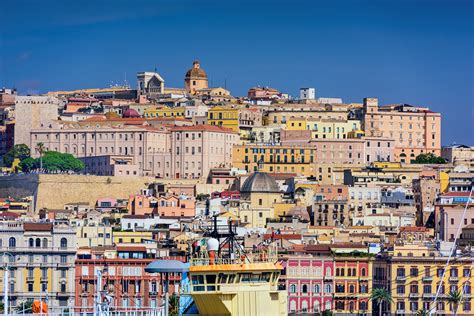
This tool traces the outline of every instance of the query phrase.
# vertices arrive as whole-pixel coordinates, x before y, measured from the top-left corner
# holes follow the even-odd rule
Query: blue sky
[[[302,1],[298,0],[280,1],[200,1],[196,0],[114,1],[12,1],[0,0],[4,9],[0,21],[0,86],[17,87],[21,93],[45,92],[52,90],[107,86],[125,79],[135,87],[135,72],[157,68],[168,86],[181,87],[184,75],[194,59],[199,59],[214,86],[226,84],[234,95],[243,95],[251,85],[268,85],[297,96],[299,87],[316,87],[318,97],[342,97],[347,102],[361,102],[363,97],[378,97],[381,103],[406,103],[429,107],[443,114],[443,144],[460,143],[473,144],[474,96],[474,0],[384,1]]]

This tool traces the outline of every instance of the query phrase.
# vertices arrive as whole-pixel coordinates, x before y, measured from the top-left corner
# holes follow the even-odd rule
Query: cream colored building
[[[53,313],[74,305],[74,294],[75,288],[74,284],[75,272],[74,268],[76,255],[76,234],[73,228],[64,224],[54,223],[42,223],[8,222],[0,222],[0,247],[3,252],[7,252],[13,256],[6,257],[9,261],[9,287],[10,303],[12,307],[18,306],[23,302],[33,299],[44,299],[48,294],[49,302],[49,311]],[[3,290],[3,277],[0,283]]]
[[[258,171],[254,173],[248,178],[244,182],[240,191],[241,193],[239,213],[240,219],[251,227],[265,227],[268,219],[275,217],[275,213],[274,204],[281,202],[281,195],[278,185],[274,179],[266,173]]]
[[[112,227],[103,225],[88,225],[76,227],[76,234],[77,244],[78,248],[89,247],[112,246],[113,240]]]

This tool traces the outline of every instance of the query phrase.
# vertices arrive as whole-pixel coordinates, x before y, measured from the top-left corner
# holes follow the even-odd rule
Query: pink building
[[[455,239],[458,227],[461,225],[462,228],[474,223],[474,198],[469,198],[469,192],[449,192],[439,196],[439,203],[435,205],[435,231],[439,233],[439,239],[446,241],[452,241]],[[464,220],[462,218],[467,203],[468,207]]]
[[[195,206],[196,202],[194,197],[184,196],[179,196],[171,195],[157,198],[157,214],[161,217],[195,217]]]
[[[379,107],[377,98],[365,98],[363,107],[364,117],[363,123],[366,136],[387,137],[395,140],[395,148],[394,157],[395,161],[410,163],[418,155],[422,153],[433,153],[438,156],[441,155],[441,115],[426,108],[413,106],[404,104],[390,105]]]
[[[120,176],[153,176],[165,178],[206,178],[212,168],[231,168],[232,147],[239,142],[239,135],[231,130],[217,126],[204,125],[194,126],[166,126],[148,122],[141,118],[130,118],[117,120],[96,120],[76,122],[62,122],[53,127],[32,130],[30,136],[31,144],[43,143],[46,149],[66,153],[70,153],[84,161],[86,166],[85,172],[90,174]],[[38,157],[40,152],[32,151],[32,157]]]
[[[319,257],[305,256],[290,256],[287,261],[286,270],[286,287],[288,291],[288,311],[291,313],[312,313],[321,312],[327,310],[332,310],[332,306],[334,286],[334,263],[333,258],[324,256]]]
[[[232,150],[233,146],[238,144],[240,140],[239,134],[233,131],[233,130],[217,126],[205,125],[190,126],[174,127],[171,133],[171,165],[169,170],[171,177],[178,178],[198,178],[207,177],[212,168],[230,168],[232,163]]]

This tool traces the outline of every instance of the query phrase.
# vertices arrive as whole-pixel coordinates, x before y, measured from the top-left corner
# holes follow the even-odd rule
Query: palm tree
[[[173,294],[173,295],[169,297],[169,315],[179,315],[179,305],[180,301],[179,296],[178,296],[175,294]]]
[[[456,315],[458,307],[458,306],[462,299],[462,295],[461,292],[457,291],[450,291],[450,292],[447,297],[448,302],[452,305],[452,309],[455,313]]]
[[[40,154],[40,173],[42,169],[42,157],[44,150],[44,143],[41,142],[37,143],[37,144],[36,148]]]
[[[370,300],[375,304],[379,306],[379,316],[382,316],[382,306],[384,302],[389,303],[393,301],[390,292],[389,292],[384,288],[377,288],[373,289],[371,294],[370,296]]]
[[[427,316],[429,315],[429,311],[425,309],[421,309],[423,310],[419,310],[416,314],[416,316]]]

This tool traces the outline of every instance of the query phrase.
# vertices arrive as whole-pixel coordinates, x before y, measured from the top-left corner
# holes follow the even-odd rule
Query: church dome
[[[263,172],[254,172],[250,177],[246,179],[241,189],[241,193],[279,193],[280,191],[279,186],[273,178],[267,174]]]
[[[139,118],[140,116],[140,115],[136,110],[132,109],[127,109],[123,114],[123,118]]]
[[[186,72],[185,78],[188,79],[207,79],[207,75],[205,71],[204,70],[200,68],[200,64],[197,60],[193,62],[193,67]]]

